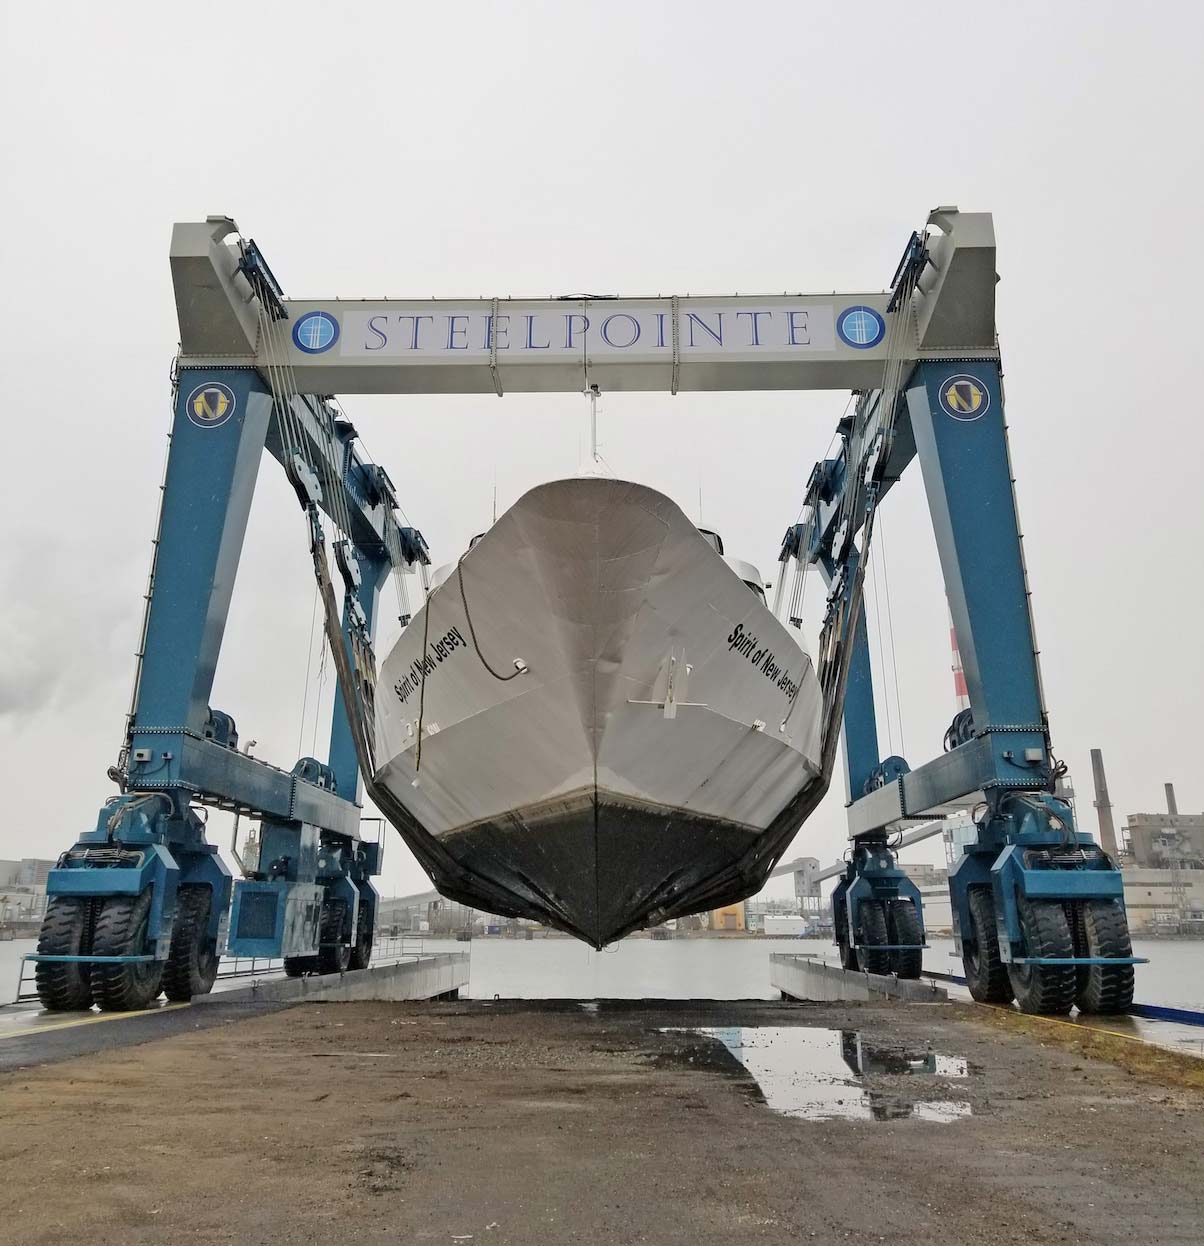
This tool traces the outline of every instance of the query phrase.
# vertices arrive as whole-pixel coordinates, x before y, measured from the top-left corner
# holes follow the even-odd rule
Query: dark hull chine
[[[435,881],[442,893],[467,904],[499,911],[499,892],[509,899],[506,915],[535,919],[599,947],[691,907],[692,896],[716,904],[711,894],[717,880],[732,877],[726,888],[735,900],[747,892],[736,875],[759,831],[684,811],[588,791],[469,826],[440,837],[440,848],[464,870]]]

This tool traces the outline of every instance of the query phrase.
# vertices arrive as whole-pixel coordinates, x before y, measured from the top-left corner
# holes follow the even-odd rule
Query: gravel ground
[[[1198,1243],[1204,1239],[1204,1093],[1103,1061],[1039,1033],[1003,1028],[954,1005],[798,1005],[759,1003],[496,1003],[310,1005],[0,1076],[0,1223],[6,1243],[470,1243],[480,1246],[538,1243],[883,1242],[966,1246],[975,1243]],[[878,1058],[935,1051],[969,1061],[969,1076],[952,1080],[923,1073],[869,1072],[850,1094],[867,1094],[881,1120],[799,1119],[770,1109],[763,1089],[722,1045],[688,1027],[822,1027],[856,1032]],[[901,1115],[918,1101],[969,1103],[971,1115],[942,1124]]]

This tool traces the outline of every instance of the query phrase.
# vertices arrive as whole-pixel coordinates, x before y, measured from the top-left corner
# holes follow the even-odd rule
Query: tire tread
[[[143,964],[94,964],[92,972],[93,994],[96,1002],[103,1011],[130,1011],[147,1007],[159,994],[162,969],[145,969]],[[97,956],[114,956],[132,954],[131,950],[151,901],[151,892],[148,888],[138,896],[108,896],[102,901],[95,927],[93,950]]]
[[[897,898],[887,901],[887,917],[888,943],[923,944],[923,927],[914,902],[910,899]],[[917,948],[913,951],[893,951],[889,954],[891,970],[901,979],[915,980],[921,976],[923,951]]]
[[[1101,1015],[1127,1013],[1132,1005],[1134,988],[1134,967],[1130,965],[1088,966],[1079,985],[1076,1002],[1080,1012]],[[1084,902],[1080,907],[1087,953],[1093,956],[1127,957],[1132,955],[1131,937],[1123,905],[1118,900],[1095,900]]]
[[[1017,1003],[1023,1013],[1044,1015],[1067,1015],[1074,1005],[1077,983],[1075,968],[1071,966],[1048,966],[1032,965],[1027,980],[1013,972],[1009,972]],[[1026,954],[1030,956],[1045,956],[1053,958],[1071,958],[1074,954],[1074,945],[1070,926],[1061,902],[1021,900],[1021,923],[1024,930]]]
[[[874,974],[887,975],[891,972],[891,952],[884,950],[875,950],[874,945],[889,943],[887,918],[883,902],[875,900],[861,901],[859,908],[861,919],[863,942],[858,950],[859,966],[863,971]]]
[[[208,886],[191,885],[180,887],[177,893],[177,912],[172,934],[170,954],[163,972],[162,986],[167,999],[174,1002],[187,1002],[196,995],[208,993],[214,980],[200,970],[199,959],[208,936],[208,919],[210,914],[212,892]]]
[[[88,897],[54,896],[49,900],[39,934],[37,952],[49,955],[86,955],[93,900]],[[53,962],[36,962],[35,967],[36,990],[43,1008],[49,1011],[75,1011],[91,1009],[93,1003],[90,967],[79,963]]]

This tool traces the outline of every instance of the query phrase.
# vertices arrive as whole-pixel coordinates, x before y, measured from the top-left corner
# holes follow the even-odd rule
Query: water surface
[[[467,944],[446,940],[424,940],[429,950],[471,951],[469,994],[475,998],[771,999],[777,997],[769,982],[769,953],[778,952],[833,954],[829,944],[820,940],[736,938],[627,939],[601,953],[568,938],[538,938],[531,941],[483,938]],[[1136,940],[1135,955],[1150,957],[1151,964],[1137,967],[1137,1002],[1204,1010],[1204,940]],[[0,1003],[9,1002],[15,993],[20,955],[34,950],[34,940],[0,941]],[[926,970],[960,974],[960,961],[950,958],[951,940],[934,939],[925,954]]]

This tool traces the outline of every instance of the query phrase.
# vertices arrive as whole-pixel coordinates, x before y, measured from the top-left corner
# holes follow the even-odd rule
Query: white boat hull
[[[577,478],[533,488],[479,541],[415,617],[384,664],[376,693],[378,779],[456,866],[434,874],[440,889],[485,908],[533,916],[599,944],[688,907],[692,895],[703,908],[742,888],[740,865],[820,769],[820,692],[808,654],[669,499],[645,486],[607,479]]]

